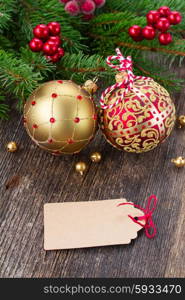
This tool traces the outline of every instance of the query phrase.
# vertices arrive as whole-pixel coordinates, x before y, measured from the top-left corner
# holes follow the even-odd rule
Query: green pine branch
[[[168,6],[173,10],[177,10],[183,13],[185,12],[185,2],[181,0],[136,0],[138,1],[132,0],[107,0],[106,2],[106,6],[109,11],[122,11],[128,10],[133,12],[137,12],[138,15],[146,15],[147,12],[151,10],[155,10],[162,6]]]
[[[20,58],[14,57],[14,55],[12,54],[7,53],[3,50],[0,50],[0,84],[3,88],[7,90],[15,96],[20,98],[20,101],[24,101],[27,96],[37,87],[39,82],[43,79],[40,72],[33,72],[33,67],[32,67],[27,64]]]
[[[93,79],[96,77],[100,79],[105,79],[108,81],[112,80],[114,73],[109,67],[107,67],[105,60],[102,56],[97,54],[91,55],[84,55],[82,51],[77,54],[73,54],[67,53],[66,54],[60,62],[57,68],[57,72],[56,75],[61,78],[74,80],[76,82],[80,84],[82,84],[85,80],[89,79]]]
[[[8,28],[9,23],[12,22],[12,15],[15,10],[17,2],[16,0],[0,0],[0,30],[7,28]]]
[[[5,96],[0,94],[0,119],[1,119],[7,120],[8,118],[8,114],[10,110],[8,105],[4,103],[6,99],[5,100]]]
[[[31,51],[30,50],[28,46],[24,48],[20,48],[20,57],[24,63],[25,63],[31,67],[33,73],[34,72],[39,73],[41,74],[43,78],[49,76],[47,75],[51,73],[56,71],[56,65],[48,61],[42,53],[35,53]]]

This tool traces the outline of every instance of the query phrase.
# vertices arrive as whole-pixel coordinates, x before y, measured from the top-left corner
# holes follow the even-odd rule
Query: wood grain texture
[[[9,122],[0,122],[0,257],[0,277],[135,277],[185,277],[185,234],[184,230],[185,220],[184,216],[185,208],[185,187],[184,183],[185,169],[177,169],[170,162],[171,158],[181,155],[185,155],[184,147],[185,143],[185,131],[176,128],[167,141],[155,150],[144,154],[131,154],[118,151],[109,145],[99,132],[93,142],[78,155],[70,156],[54,157],[44,152],[35,146],[27,135],[22,125],[21,115],[13,111]],[[158,230],[158,234],[153,240],[147,239],[143,232],[139,234],[139,237],[128,246],[116,246],[84,249],[44,252],[43,247],[43,204],[49,202],[78,201],[89,201],[93,200],[123,197],[144,207],[148,196],[154,193],[160,198],[154,217]],[[89,166],[87,173],[82,178],[74,172],[75,161],[83,160],[87,162]],[[185,104],[184,100],[185,90],[180,93],[173,94],[178,113],[185,113]],[[17,153],[7,153],[4,146],[9,140],[14,140],[21,146]],[[89,159],[89,154],[96,149],[102,153],[103,159],[100,164],[92,164]],[[17,176],[18,182],[7,187],[7,183]],[[184,72],[182,67],[178,72],[183,76]]]

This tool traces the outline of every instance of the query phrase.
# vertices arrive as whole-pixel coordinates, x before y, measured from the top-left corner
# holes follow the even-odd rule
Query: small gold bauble
[[[185,115],[182,115],[177,118],[178,124],[178,128],[182,128],[185,127]]]
[[[95,152],[91,154],[90,157],[92,162],[96,162],[96,163],[101,161],[102,156],[100,152]]]
[[[6,145],[6,147],[8,152],[16,152],[18,148],[17,144],[15,143],[17,142],[12,141],[10,142]]]
[[[55,80],[43,84],[35,90],[26,102],[24,109],[24,124],[27,131],[32,140],[41,148],[49,152],[54,155],[71,154],[80,152],[94,137],[97,129],[97,114],[96,107],[91,95],[84,89],[80,86],[71,81],[65,80]]]
[[[76,172],[80,174],[81,175],[83,175],[87,168],[87,166],[85,162],[79,161],[81,162],[76,163],[75,168]]]
[[[180,156],[181,157],[178,157],[174,159],[171,160],[172,164],[173,162],[175,166],[179,168],[185,166],[185,158],[184,158]]]

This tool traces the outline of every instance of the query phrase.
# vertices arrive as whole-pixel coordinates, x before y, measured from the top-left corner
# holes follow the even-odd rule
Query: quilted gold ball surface
[[[24,124],[27,131],[32,140],[41,148],[55,155],[78,153],[92,140],[96,132],[97,126],[97,117],[95,105],[90,94],[81,87],[71,81],[63,80],[57,80],[44,83],[34,91],[27,101],[24,108]]]
[[[129,91],[121,103],[119,103],[111,108],[103,109],[101,111],[101,128],[108,142],[118,149],[130,152],[140,153],[149,151],[155,148],[169,136],[174,126],[176,118],[175,115],[175,107],[167,90],[150,78],[142,79],[140,77],[136,77],[131,91]],[[114,104],[120,96],[122,92],[122,89],[116,89],[111,95],[109,94],[106,99],[106,104]]]

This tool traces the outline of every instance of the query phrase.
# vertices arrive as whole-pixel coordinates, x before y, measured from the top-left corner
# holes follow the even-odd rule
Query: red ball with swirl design
[[[146,152],[155,148],[168,137],[172,130],[175,123],[175,108],[168,92],[150,77],[136,76],[133,74],[132,67],[132,61],[131,57],[124,57],[118,48],[116,49],[117,55],[107,57],[107,64],[112,68],[118,71],[115,84],[108,88],[102,93],[100,101],[101,107],[100,119],[101,121],[101,128],[105,137],[109,143],[118,149],[126,151],[139,153]],[[113,61],[118,61],[117,65],[113,64]]]

